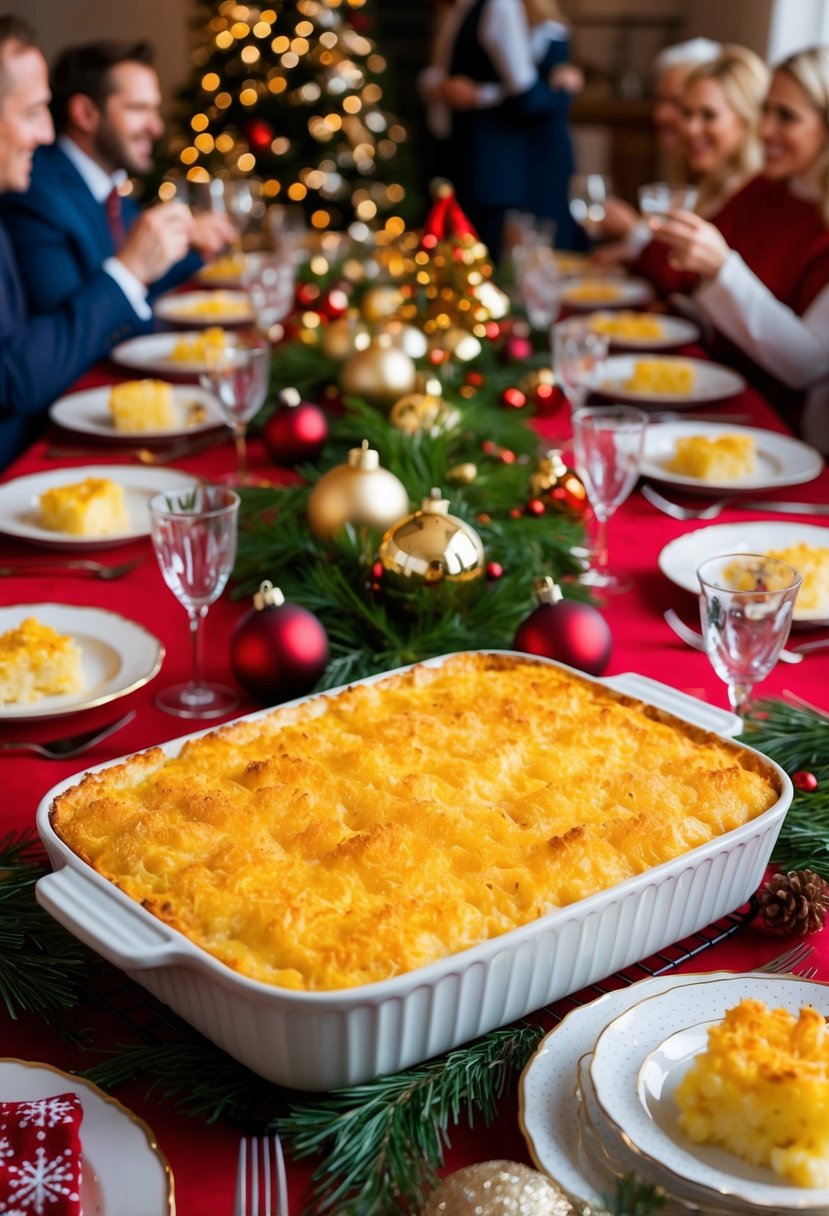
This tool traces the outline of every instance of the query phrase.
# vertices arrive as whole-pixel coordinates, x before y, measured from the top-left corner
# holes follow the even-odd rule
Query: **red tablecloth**
[[[53,601],[100,606],[138,621],[161,639],[167,651],[162,672],[153,682],[116,703],[58,721],[4,727],[4,738],[45,738],[106,721],[129,707],[138,712],[130,725],[79,760],[55,762],[13,752],[0,757],[3,790],[2,833],[32,826],[38,801],[60,779],[93,764],[186,733],[189,725],[156,709],[152,700],[156,687],[188,678],[190,657],[184,613],[162,581],[148,538],[95,555],[113,563],[136,555],[142,564],[120,581],[103,582],[79,575],[61,576],[50,583],[42,576],[5,578],[0,585],[0,603]],[[665,580],[657,566],[659,551],[670,539],[701,525],[675,522],[660,514],[635,492],[610,523],[611,553],[636,580],[632,592],[610,600],[604,610],[615,640],[608,675],[629,671],[644,673],[718,705],[726,705],[725,691],[706,658],[678,641],[663,620],[663,611],[671,605],[690,622],[698,615],[694,597]],[[117,1095],[151,1124],[175,1174],[178,1216],[230,1216],[239,1132],[223,1122],[212,1126],[177,1115],[171,1106],[146,1097],[143,1086],[134,1083]],[[529,1160],[517,1123],[514,1099],[506,1099],[495,1129],[457,1130],[447,1162],[452,1169],[471,1161],[502,1157]],[[47,1061],[66,1068],[89,1066],[90,1058],[51,1035],[34,1017],[14,1022],[0,1010],[0,1055]],[[780,695],[788,689],[817,706],[829,709],[829,651],[812,656],[796,668],[779,665],[759,689],[765,695]],[[727,966],[743,969],[776,955],[782,944],[757,927],[741,931],[736,939],[706,954],[703,969]],[[232,626],[246,608],[225,596],[210,610],[206,623],[207,676],[228,681],[228,638]],[[233,469],[234,451],[229,441],[180,463],[183,470],[209,476]],[[783,432],[782,423],[758,395],[750,390],[722,407],[722,412],[746,412],[755,424]],[[58,465],[45,457],[45,442],[39,442],[7,471],[3,480]],[[804,501],[827,501],[829,476],[825,471],[818,479],[778,495]],[[101,1047],[125,1041],[126,1031],[89,1011]],[[814,939],[819,976],[829,980],[829,930]],[[307,1166],[290,1166],[292,1202],[299,1211],[300,1195],[310,1171]],[[32,554],[31,546],[1,538],[0,560]],[[254,471],[275,473],[256,442],[251,452]],[[721,522],[763,517],[734,507],[723,513]],[[116,378],[110,369],[101,369],[86,385]],[[560,423],[541,422],[539,429],[551,435]],[[100,461],[117,461],[117,453],[103,448]],[[242,699],[239,713],[256,708]]]

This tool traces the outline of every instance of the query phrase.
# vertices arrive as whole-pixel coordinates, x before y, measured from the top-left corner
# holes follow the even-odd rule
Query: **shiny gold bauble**
[[[419,583],[429,586],[444,586],[466,589],[481,582],[485,567],[485,557],[483,545],[477,533],[465,522],[449,514],[447,500],[442,498],[439,489],[433,489],[431,495],[423,500],[420,509],[390,527],[382,538],[379,550],[379,559],[390,582],[406,587]]]
[[[358,350],[367,347],[370,342],[369,330],[363,321],[355,314],[350,313],[331,322],[323,328],[321,342],[323,353],[330,358],[344,360],[348,358]]]
[[[389,285],[376,285],[366,290],[360,301],[360,310],[363,317],[366,321],[375,323],[394,316],[404,301],[404,297],[397,287]]]
[[[504,1160],[496,1160],[465,1167],[446,1177],[433,1192],[423,1212],[423,1216],[535,1216],[576,1216],[576,1210],[560,1189],[541,1173],[523,1164]]]
[[[344,393],[362,397],[370,404],[380,409],[388,409],[402,396],[415,390],[416,370],[413,360],[404,351],[394,347],[389,335],[378,335],[365,349],[356,351],[347,361],[341,372],[340,385]]]
[[[428,341],[423,331],[416,326],[407,324],[400,320],[388,320],[381,323],[377,332],[387,334],[391,337],[392,345],[403,350],[413,359],[420,359],[426,355],[428,347]]]
[[[396,476],[380,466],[378,453],[363,440],[362,447],[350,449],[347,462],[331,469],[319,479],[310,494],[308,504],[308,520],[312,533],[326,541],[347,524],[368,527],[381,533],[409,509],[409,498],[406,489]]]
[[[468,331],[459,327],[451,327],[435,334],[430,342],[430,348],[444,351],[449,355],[461,362],[467,362],[477,357],[481,353],[482,347],[480,340]]]
[[[577,473],[566,464],[561,448],[549,450],[539,461],[536,471],[531,475],[529,484],[531,497],[542,500],[547,507],[579,517],[585,513],[589,504],[586,488]]]
[[[400,398],[391,409],[389,420],[395,428],[406,434],[413,435],[420,431],[425,431],[434,436],[454,425],[459,419],[460,413],[439,396],[428,393],[415,392]]]

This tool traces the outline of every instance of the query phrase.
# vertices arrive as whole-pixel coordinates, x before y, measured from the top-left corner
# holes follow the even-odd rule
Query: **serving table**
[[[56,602],[103,608],[137,621],[161,640],[166,652],[161,673],[153,681],[113,703],[51,721],[3,722],[4,739],[46,739],[106,722],[129,708],[137,711],[130,724],[76,760],[51,761],[17,751],[0,755],[3,835],[32,828],[38,801],[56,782],[88,767],[178,736],[188,731],[188,723],[157,710],[153,700],[156,687],[188,679],[190,661],[184,612],[163,582],[148,537],[89,555],[112,564],[136,557],[140,563],[120,580],[102,581],[81,573],[29,574],[4,578],[0,584],[0,604]],[[637,671],[718,706],[726,705],[726,691],[705,657],[680,643],[662,617],[670,606],[692,624],[697,616],[695,597],[666,580],[657,567],[659,551],[673,538],[702,525],[676,522],[659,513],[636,491],[611,520],[612,553],[633,577],[633,590],[610,600],[603,609],[614,637],[608,675]],[[221,1121],[211,1125],[176,1112],[174,1105],[146,1092],[147,1084],[132,1082],[116,1095],[150,1124],[175,1177],[176,1210],[180,1216],[230,1216],[240,1130]],[[515,1095],[504,1097],[495,1126],[454,1129],[446,1169],[498,1157],[530,1162],[518,1124]],[[0,1056],[47,1062],[65,1069],[88,1068],[96,1057],[64,1041],[31,1015],[14,1022],[0,1009]],[[777,697],[792,694],[829,711],[829,652],[817,652],[795,668],[780,663],[760,687],[760,694]],[[783,945],[756,923],[705,954],[701,969],[750,969],[777,954]],[[225,594],[210,610],[206,623],[207,677],[227,683],[229,633],[248,605]],[[73,1025],[90,1028],[95,1048],[105,1049],[134,1040],[132,1032],[90,1000],[71,1016]],[[704,412],[747,415],[751,425],[784,432],[786,428],[765,401],[749,388],[738,397]],[[207,478],[231,471],[235,462],[230,439],[177,462],[174,467]],[[46,440],[40,440],[4,473],[3,481],[59,465],[46,457]],[[825,471],[812,482],[776,492],[777,497],[807,502],[829,502],[829,473]],[[288,1162],[292,1212],[299,1212],[312,1165]],[[9,559],[58,555],[0,535],[0,564]],[[817,978],[829,980],[829,931],[813,937]],[[250,446],[253,471],[278,481],[282,478],[255,439]],[[720,522],[764,519],[763,513],[740,511],[737,500],[721,514]],[[102,366],[84,381],[84,388],[119,378],[113,367]],[[117,449],[103,447],[94,464],[120,463]],[[562,425],[556,418],[537,422],[540,433],[552,436]],[[60,465],[81,471],[85,460],[62,460]],[[241,694],[239,714],[258,708]],[[152,1001],[136,988],[138,1001]]]

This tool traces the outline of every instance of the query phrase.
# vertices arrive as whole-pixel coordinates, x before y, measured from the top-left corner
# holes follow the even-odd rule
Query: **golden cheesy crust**
[[[185,744],[177,758],[166,759],[158,749],[86,778],[54,800],[53,829],[78,855],[165,921],[227,964],[257,979],[290,988],[332,990],[382,980],[468,948],[668,860],[755,817],[774,803],[779,794],[753,755],[560,668],[515,656],[468,654],[453,657],[438,668],[426,666],[208,733]]]

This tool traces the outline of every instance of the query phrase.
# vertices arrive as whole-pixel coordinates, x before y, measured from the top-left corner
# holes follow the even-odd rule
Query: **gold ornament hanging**
[[[468,590],[481,584],[485,568],[485,557],[483,545],[477,533],[465,522],[449,514],[449,501],[441,497],[440,489],[434,488],[429,497],[423,499],[420,509],[402,519],[388,529],[382,539],[379,550],[379,560],[390,583],[407,588],[418,583],[434,587],[440,586]]]
[[[366,348],[370,342],[369,329],[354,311],[349,313],[333,321],[323,329],[321,343],[324,354],[333,359],[346,360],[358,350]]]
[[[361,447],[349,450],[347,462],[330,469],[318,481],[311,492],[308,503],[308,520],[312,533],[326,541],[347,524],[368,527],[380,533],[409,509],[409,496],[404,486],[396,476],[380,466],[378,453],[364,440]]]
[[[457,326],[436,332],[430,340],[430,349],[443,351],[448,355],[461,362],[468,362],[480,355],[482,348],[480,340],[473,334]]]
[[[416,326],[392,319],[382,322],[378,328],[378,333],[386,333],[391,337],[392,345],[403,350],[413,359],[420,359],[426,355],[428,348],[428,341],[425,334]]]
[[[441,383],[434,378],[427,381],[425,391],[410,393],[399,399],[392,408],[389,419],[394,427],[406,434],[413,435],[420,431],[426,431],[433,437],[456,424],[460,417],[460,411],[450,406],[441,396]]]
[[[362,397],[370,404],[379,409],[387,410],[402,396],[415,390],[417,374],[415,364],[409,355],[394,346],[388,333],[374,338],[365,349],[356,351],[348,360],[342,370],[340,381],[341,388],[344,393]]]
[[[504,1160],[495,1160],[465,1167],[446,1177],[433,1192],[423,1212],[423,1216],[506,1216],[576,1216],[576,1211],[565,1194],[543,1174],[523,1164]]]
[[[397,287],[389,285],[376,285],[366,290],[360,302],[360,309],[363,319],[369,322],[376,323],[396,315],[404,301],[402,293]]]
[[[585,513],[589,505],[586,489],[578,474],[567,466],[560,449],[550,449],[539,461],[537,469],[530,477],[530,499],[539,499],[547,506],[564,513],[569,513],[577,517]]]

